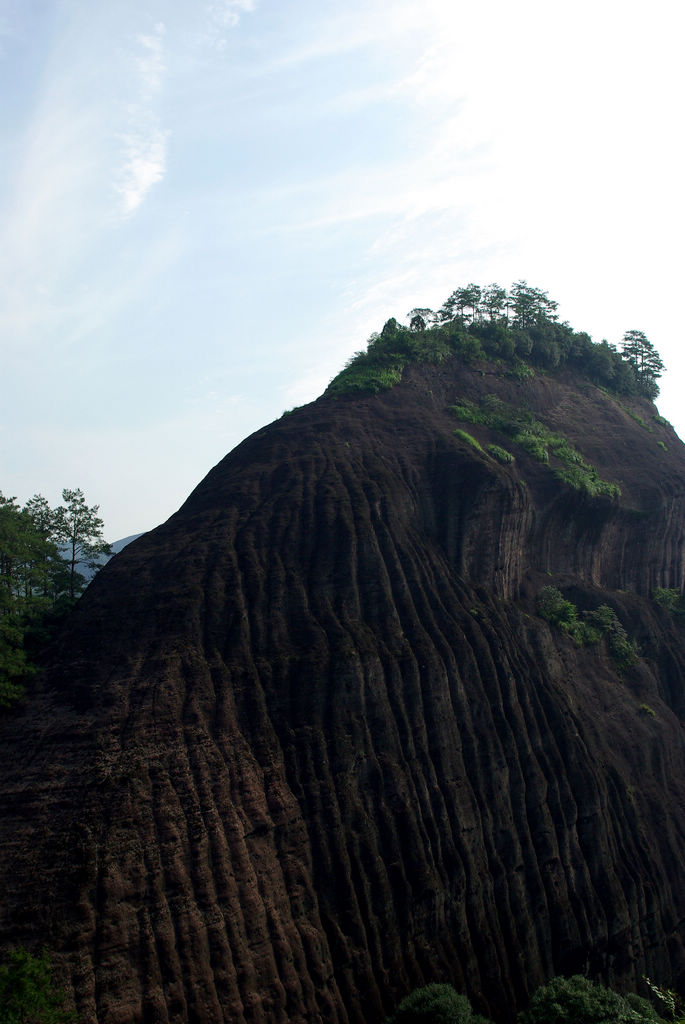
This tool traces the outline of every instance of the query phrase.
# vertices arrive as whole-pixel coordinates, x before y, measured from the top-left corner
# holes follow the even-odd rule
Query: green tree
[[[472,283],[467,286],[459,288],[452,292],[437,314],[438,320],[443,323],[459,320],[462,327],[469,321],[475,321],[479,312],[482,292],[480,286]],[[471,313],[467,315],[467,309],[471,309]]]
[[[466,996],[460,994],[449,984],[432,983],[416,989],[401,1002],[394,1014],[387,1019],[386,1024],[468,1024],[474,1020],[470,1003]]]
[[[485,288],[483,294],[483,306],[491,321],[501,319],[506,315],[507,303],[507,294],[506,289],[494,283]]]
[[[518,1015],[518,1024],[652,1024],[661,1020],[648,1002],[635,997],[628,999],[579,975],[569,978],[557,977],[538,989],[534,994],[528,1010]]]
[[[445,301],[440,309],[437,313],[438,322],[443,323],[450,322],[456,318],[457,302],[457,292],[455,289]]]
[[[616,352],[604,339],[601,343],[593,345],[588,352],[586,359],[586,368],[589,377],[604,386],[610,386],[616,374]]]
[[[92,569],[98,567],[100,555],[111,555],[111,547],[103,538],[103,520],[98,516],[99,505],[88,507],[83,492],[79,489],[65,489],[61,492],[64,504],[55,511],[55,535],[60,544],[64,545],[68,553],[66,560],[69,567],[69,596],[73,599],[83,587],[85,580],[82,574],[78,573],[76,567],[80,562]]]
[[[19,947],[8,951],[0,968],[0,1024],[66,1024],[75,1020],[75,1015],[64,1008],[65,994],[53,985],[51,974],[51,964],[47,953],[44,949],[39,957],[32,956],[26,949]]]
[[[437,319],[437,315],[430,308],[422,307],[415,307],[410,311],[408,315],[410,319],[410,330],[415,331],[422,331],[426,329],[427,325],[435,323]]]
[[[23,683],[36,671],[26,654],[25,643],[27,631],[35,620],[44,613],[49,601],[44,595],[49,573],[48,566],[53,558],[57,558],[57,548],[44,535],[37,531],[29,512],[19,507],[15,498],[5,498],[0,492],[0,708],[7,708],[23,695]]]
[[[35,494],[32,498],[27,501],[24,508],[31,518],[36,530],[46,537],[51,537],[53,532],[54,522],[54,512],[50,507],[48,501],[40,494]]]
[[[53,604],[63,587],[63,563],[55,537],[55,513],[41,494],[35,494],[22,508],[28,518],[33,539],[34,559],[30,568],[31,578],[31,590],[34,597],[52,598]]]
[[[465,287],[458,289],[456,293],[457,299],[457,307],[460,311],[461,323],[464,325],[467,309],[471,309],[470,318],[471,322],[475,322],[479,313],[482,296],[481,288],[477,284],[471,283]]]
[[[67,504],[54,512],[42,495],[36,494],[21,508],[14,498],[6,498],[0,492],[0,708],[5,710],[23,696],[25,684],[36,671],[35,659],[52,634],[60,617],[71,605],[85,583],[84,577],[75,570],[79,561],[95,567],[99,553],[110,553],[109,545],[102,540],[102,521],[97,515],[98,507],[88,508],[81,492],[65,490],[62,497]],[[68,557],[62,558],[59,543],[67,549]]]
[[[547,322],[556,322],[558,303],[548,298],[548,293],[528,285],[525,280],[513,283],[510,293],[510,305],[513,315],[513,326],[525,329]]]
[[[659,388],[656,382],[665,369],[664,364],[655,348],[642,331],[632,330],[625,333],[621,344],[622,355],[633,368],[638,384],[638,392],[651,399],[657,398],[659,392]]]

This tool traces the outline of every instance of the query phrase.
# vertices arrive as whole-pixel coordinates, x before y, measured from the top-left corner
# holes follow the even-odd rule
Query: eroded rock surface
[[[651,421],[653,407],[636,402],[647,428],[600,390],[567,377],[539,377],[521,384],[453,362],[437,368],[413,367],[396,389],[377,397],[317,401],[250,437],[214,469],[169,522],[128,547],[103,570],[78,605],[30,702],[0,724],[0,934],[2,941],[49,947],[85,1023],[182,1022],[248,1024],[267,1022],[377,1023],[409,989],[427,980],[451,980],[482,1011],[506,1020],[553,973],[585,970],[613,985],[631,987],[644,973],[668,986],[685,988],[685,632],[649,595],[653,587],[683,587],[685,451],[673,432]],[[572,442],[605,479],[621,484],[621,499],[590,498],[568,487],[510,442],[517,461],[504,466],[456,437],[452,402],[489,394],[520,405]],[[638,664],[619,673],[604,644],[583,649],[538,617],[534,597],[551,582],[586,610],[608,602],[641,651]],[[470,426],[480,443],[505,443],[493,430]]]

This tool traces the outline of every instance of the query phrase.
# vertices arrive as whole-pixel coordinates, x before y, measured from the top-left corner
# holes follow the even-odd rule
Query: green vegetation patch
[[[634,994],[623,996],[580,975],[567,978],[557,977],[538,989],[534,994],[528,1010],[518,1015],[518,1024],[590,1024],[657,1024],[662,1020],[648,1001]]]
[[[537,461],[543,463],[549,463],[549,457],[548,446],[545,438],[538,433],[531,430],[521,430],[514,435],[513,440],[517,444],[533,458]]]
[[[535,368],[529,364],[518,358],[514,358],[511,368],[507,371],[506,376],[511,379],[522,382],[535,378],[536,374]]]
[[[573,603],[564,598],[559,589],[549,585],[542,588],[537,597],[537,610],[539,615],[549,623],[568,631],[578,618],[577,608]]]
[[[426,363],[438,365],[451,355],[459,354],[467,363],[484,355],[478,339],[462,332],[450,333],[442,331],[414,331],[400,324],[392,317],[384,326],[380,333],[373,333],[368,340],[367,348],[354,354],[348,361],[343,369],[328,386],[326,394],[336,396],[352,393],[378,393],[392,388],[401,381],[403,369],[408,364]]]
[[[390,389],[400,382],[402,377],[403,367],[401,363],[385,366],[375,365],[371,362],[366,360],[360,360],[348,364],[344,370],[333,380],[327,389],[327,393],[334,396],[352,393],[359,393],[376,394]]]
[[[557,977],[536,990],[526,1011],[518,1013],[517,1024],[665,1024],[651,1002],[633,993],[622,995],[582,976],[576,975],[569,978]],[[474,1013],[467,997],[460,994],[449,984],[432,983],[416,989],[401,1002],[394,1013],[386,1019],[385,1024],[488,1024],[487,1019]],[[676,998],[673,993],[661,991],[645,978],[649,987],[666,1011],[666,1019],[673,1021],[676,1016]]]
[[[581,617],[575,604],[565,598],[559,589],[550,585],[542,588],[537,598],[537,611],[541,618],[565,632],[581,646],[591,646],[597,644],[603,637],[606,641],[609,653],[617,667],[621,669],[627,668],[634,664],[638,657],[637,645],[630,638],[614,611],[609,605],[603,604],[594,610],[584,612]]]
[[[456,429],[455,434],[459,439],[470,445],[483,453],[483,448],[476,438],[464,430]]]
[[[455,414],[456,418],[463,421],[475,424],[482,424],[490,426],[484,413],[479,406],[466,399],[462,399],[451,407],[451,411]]]
[[[596,345],[587,333],[574,331],[568,323],[558,323],[558,304],[540,289],[518,280],[508,291],[495,283],[484,288],[473,283],[454,290],[438,311],[417,306],[408,313],[409,327],[391,317],[381,331],[370,336],[366,351],[358,352],[329,386],[326,393],[335,396],[356,392],[376,393],[399,383],[398,369],[412,363],[440,363],[452,355],[468,363],[481,358],[507,366],[503,375],[523,383],[539,372],[553,371],[566,365],[598,386],[617,394],[638,395],[652,399],[659,395],[658,380],[665,368],[655,348],[642,332],[633,330],[625,333],[620,350],[604,341]]]
[[[475,1024],[485,1019],[474,1016],[468,998],[460,994],[449,984],[432,983],[414,990],[399,1005],[395,1013],[386,1019],[386,1024]]]
[[[76,1020],[76,1015],[65,1009],[65,993],[53,985],[51,974],[51,962],[45,949],[37,958],[21,947],[8,950],[0,967],[0,1023],[5,1024],[68,1024]]]
[[[77,569],[84,563],[95,570],[100,555],[110,554],[109,546],[102,538],[102,521],[97,514],[98,506],[88,508],[81,490],[64,489],[62,493],[65,504],[53,510],[43,496],[35,495],[21,508],[14,498],[0,495],[0,710],[7,710],[24,695],[25,685],[37,672],[36,657],[54,633],[60,618],[70,609],[88,581]]]
[[[600,479],[595,468],[585,464],[581,467],[573,467],[555,470],[555,475],[567,485],[592,497],[601,495],[616,498],[620,497],[621,489],[617,484]]]
[[[551,466],[556,476],[569,487],[593,497],[601,495],[616,498],[620,497],[620,487],[616,484],[600,479],[596,468],[585,461],[582,455],[564,436],[552,432],[527,410],[515,408],[506,404],[495,395],[487,395],[479,405],[466,399],[461,399],[451,407],[451,411],[461,421],[489,427],[508,436],[528,454],[541,464],[550,464],[552,458],[562,465]]]
[[[673,615],[679,618],[685,617],[685,596],[678,589],[664,588],[655,588],[652,593],[652,598]]]
[[[566,438],[561,435],[551,434],[547,434],[547,442],[554,456],[568,466],[585,466],[583,458],[579,452],[572,446]]]
[[[636,413],[631,410],[625,406],[622,406],[625,412],[640,426],[647,431],[651,431],[651,427],[646,423],[643,417]]]
[[[486,447],[487,453],[497,461],[503,464],[510,464],[515,461],[514,456],[507,450],[495,444],[491,444]]]

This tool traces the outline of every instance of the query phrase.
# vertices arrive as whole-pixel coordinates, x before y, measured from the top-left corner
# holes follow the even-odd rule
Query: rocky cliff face
[[[325,1022],[345,1024],[377,1023],[409,989],[428,980],[450,980],[483,1011],[506,1021],[552,973],[586,970],[612,985],[632,987],[643,974],[685,988],[685,632],[650,596],[651,587],[683,587],[685,453],[672,431],[651,421],[653,407],[637,401],[629,412],[597,389],[563,376],[512,382],[487,365],[472,370],[454,361],[437,368],[411,367],[402,384],[381,396],[319,400],[250,437],[213,470],[168,523],[129,546],[104,569],[79,603],[30,702],[0,725],[1,940],[49,946],[85,1022]],[[539,421],[568,437],[603,478],[620,484],[621,499],[592,498],[570,488],[514,444],[515,462],[505,466],[456,436],[451,404],[459,397],[479,401],[487,393],[530,410]],[[535,597],[550,582],[585,610],[609,603],[641,653],[637,663],[619,672],[605,644],[584,648],[537,616]],[[503,440],[486,426],[468,428],[483,445]]]

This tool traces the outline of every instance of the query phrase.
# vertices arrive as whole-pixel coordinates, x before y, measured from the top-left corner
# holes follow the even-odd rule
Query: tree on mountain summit
[[[437,316],[430,308],[424,307],[414,307],[408,315],[410,319],[410,330],[415,331],[424,331],[429,324],[434,324],[437,320]]]
[[[471,321],[475,321],[477,318],[482,296],[481,288],[477,284],[471,283],[465,287],[458,289],[456,293],[457,299],[457,305],[460,311],[462,325],[465,321],[466,313],[466,309],[471,309]]]
[[[465,287],[459,288],[451,293],[438,314],[439,320],[444,323],[453,321],[458,319],[462,327],[469,321],[475,321],[479,311],[482,295],[480,286],[472,283]],[[467,315],[467,309],[471,309],[471,314]]]
[[[659,392],[659,388],[656,382],[665,369],[664,364],[655,348],[642,331],[630,330],[625,333],[622,343],[622,354],[634,369],[640,393],[651,399],[657,398]]]
[[[507,294],[506,289],[494,283],[485,288],[483,292],[483,305],[488,314],[489,319],[492,321],[503,318],[506,314],[507,304]]]
[[[537,288],[529,286],[525,280],[513,283],[509,297],[509,304],[513,314],[513,326],[523,329],[527,329],[540,323],[557,321],[557,313],[558,303],[548,298],[548,293]]]

